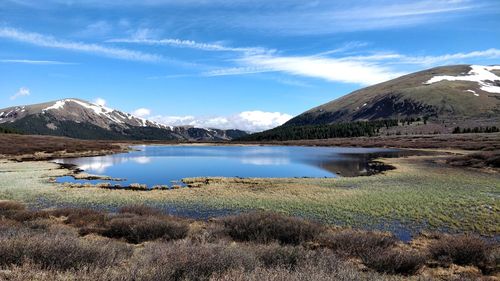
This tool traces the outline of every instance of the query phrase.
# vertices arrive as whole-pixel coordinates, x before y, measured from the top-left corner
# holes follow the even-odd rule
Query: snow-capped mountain
[[[459,119],[478,124],[469,124],[481,126],[483,121],[491,125],[497,125],[500,118],[500,66],[462,65],[454,65],[434,68],[406,75],[392,80],[355,91],[340,98],[307,111],[289,121],[284,125],[308,125],[383,119],[392,119],[415,118],[427,116],[440,121]]]
[[[168,126],[103,106],[88,102],[80,99],[71,98],[46,103],[13,107],[0,109],[0,125],[16,129],[29,134],[40,134],[64,136],[87,139],[128,139],[139,140],[143,139],[152,140],[228,140],[247,134],[238,130],[225,130],[185,127],[176,127]]]

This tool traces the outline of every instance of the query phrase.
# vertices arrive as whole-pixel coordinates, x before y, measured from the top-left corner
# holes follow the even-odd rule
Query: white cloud
[[[14,95],[9,98],[12,100],[14,100],[20,97],[27,96],[29,96],[31,93],[29,88],[25,87],[21,87]]]
[[[132,112],[134,113],[131,113],[135,116],[139,117],[144,118],[150,115],[151,114],[151,110],[146,108],[139,108]]]
[[[237,60],[246,67],[238,68],[221,69],[204,73],[204,74],[210,76],[235,75],[252,73],[276,71],[289,74],[323,79],[327,81],[349,83],[354,83],[364,85],[369,85],[385,81],[402,75],[403,73],[395,71],[375,63],[360,61],[351,61],[331,58],[312,56],[285,56],[263,55],[250,55]]]
[[[205,76],[215,76],[240,75],[269,72],[280,72],[298,76],[318,78],[332,82],[353,83],[364,85],[370,85],[389,80],[400,76],[407,73],[396,70],[396,65],[405,65],[414,67],[416,65],[424,67],[436,66],[441,64],[462,63],[469,59],[489,59],[500,58],[500,50],[492,48],[493,49],[482,50],[463,53],[446,54],[435,56],[417,56],[405,55],[397,53],[373,53],[368,55],[328,57],[324,55],[338,52],[336,50],[324,52],[315,55],[307,56],[288,56],[273,54],[245,54],[235,61],[240,66],[217,69],[201,73]],[[343,51],[340,47],[339,52]]]
[[[182,48],[188,48],[201,50],[208,51],[228,51],[233,52],[256,53],[265,53],[274,52],[274,50],[269,50],[264,48],[258,47],[231,47],[220,44],[214,43],[208,43],[198,42],[191,40],[187,40],[171,38],[163,39],[150,39],[148,34],[138,33],[140,34],[133,35],[132,38],[112,39],[105,41],[112,43],[130,43],[147,45],[151,45],[168,46]]]
[[[490,48],[492,49],[474,51],[463,53],[464,52],[458,53],[448,54],[433,56],[414,56],[395,53],[379,53],[363,56],[350,56],[341,58],[342,61],[363,61],[378,62],[380,63],[385,62],[401,64],[413,64],[426,66],[427,65],[433,65],[445,63],[454,63],[461,62],[468,59],[491,59],[500,58],[500,49]]]
[[[37,60],[19,59],[4,59],[0,60],[1,63],[15,63],[26,64],[45,65],[64,65],[73,64],[75,63],[63,62],[59,61],[43,60]]]
[[[95,54],[118,59],[137,61],[153,62],[162,61],[162,56],[151,54],[125,49],[102,46],[102,45],[60,40],[50,36],[43,35],[38,33],[26,32],[14,28],[6,27],[0,27],[0,37],[10,39],[35,45],[45,47],[62,49]]]
[[[150,119],[163,124],[173,126],[190,126],[207,128],[228,129],[238,129],[253,132],[261,131],[273,128],[281,125],[293,117],[289,114],[277,112],[266,112],[255,110],[257,111],[246,111],[233,115],[227,116],[196,117],[191,115],[185,116],[151,116]]]
[[[94,100],[94,104],[96,104],[100,106],[103,106],[103,108],[106,104],[106,100],[105,100],[102,98],[97,98]]]

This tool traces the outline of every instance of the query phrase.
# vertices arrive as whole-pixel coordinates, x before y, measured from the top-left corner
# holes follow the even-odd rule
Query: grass
[[[161,208],[181,210],[200,215],[206,210],[213,210],[231,214],[243,210],[260,210],[271,211],[313,219],[326,223],[373,229],[397,230],[399,226],[417,231],[424,229],[437,230],[448,230],[452,232],[470,232],[486,235],[500,234],[500,175],[452,167],[428,162],[437,159],[428,157],[411,157],[387,160],[398,169],[383,174],[366,177],[328,179],[233,179],[229,178],[213,179],[187,179],[186,183],[200,186],[200,188],[182,188],[171,190],[156,190],[138,193],[125,190],[110,190],[95,188],[83,188],[75,189],[67,188],[48,182],[49,178],[64,174],[64,170],[58,169],[57,165],[45,162],[0,162],[0,198],[15,200],[27,203],[33,207],[45,207],[55,205],[115,209],[132,204],[145,204]]]
[[[273,213],[244,213],[240,215],[208,221],[197,221],[175,217],[167,217],[157,210],[144,206],[125,206],[119,213],[80,209],[53,209],[43,211],[50,216],[38,216],[39,212],[17,208],[5,208],[0,211],[0,280],[108,280],[112,281],[155,280],[347,280],[430,280],[434,277],[444,280],[477,280],[494,276],[498,273],[498,263],[493,252],[499,250],[499,243],[487,243],[480,238],[469,236],[448,236],[417,237],[421,243],[405,244],[386,233],[367,232],[333,228],[310,221]],[[189,233],[173,240],[163,238],[172,231],[162,229],[163,235],[146,236],[140,241],[124,239],[123,235],[110,236],[103,232],[82,233],[81,229],[98,224],[105,230],[115,219],[132,218],[137,221],[174,221],[187,227]],[[262,224],[267,229],[284,229],[288,237],[295,237],[293,244],[270,242],[278,240],[274,231],[263,231],[261,226],[252,229],[253,224]],[[247,237],[259,237],[248,241],[230,236],[235,226],[244,228]],[[23,217],[25,220],[12,221],[3,215],[18,212],[34,213]],[[304,238],[304,228],[313,230],[314,235]],[[3,201],[3,205],[15,206],[16,203]],[[443,263],[443,255],[452,257]],[[441,270],[439,276],[435,274],[434,268]],[[444,249],[435,254],[438,245]],[[462,249],[465,244],[470,244],[466,250]],[[203,238],[208,236],[213,237],[210,241]],[[128,220],[125,228],[131,225]],[[464,262],[464,253],[468,259]]]

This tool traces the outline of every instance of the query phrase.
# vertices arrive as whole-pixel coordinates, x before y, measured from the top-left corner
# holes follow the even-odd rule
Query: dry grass
[[[158,210],[138,205],[125,207],[116,214],[83,209],[58,209],[46,211],[29,211],[14,202],[2,202],[2,206],[12,213],[34,213],[30,215],[15,216],[19,220],[12,220],[0,215],[0,280],[108,280],[112,281],[171,280],[403,280],[428,280],[429,272],[424,265],[445,266],[442,271],[448,268],[466,265],[483,271],[462,270],[467,278],[474,279],[485,277],[481,274],[494,274],[498,263],[490,251],[499,244],[489,244],[480,239],[467,236],[435,236],[430,246],[414,248],[386,234],[348,230],[334,230],[316,223],[272,213],[249,213],[207,222],[187,220],[163,215]],[[82,229],[92,228],[96,231],[80,235]],[[458,276],[454,276],[443,280],[456,280]],[[230,234],[239,229],[233,239]],[[192,228],[190,234],[186,236],[188,228]]]

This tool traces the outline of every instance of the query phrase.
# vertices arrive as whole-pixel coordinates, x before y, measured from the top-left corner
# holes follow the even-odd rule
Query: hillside
[[[407,75],[382,83],[355,91],[342,97],[307,111],[288,121],[285,125],[309,125],[328,124],[358,121],[368,121],[384,119],[401,119],[429,117],[431,121],[436,119],[478,121],[489,120],[488,124],[497,123],[500,115],[500,66],[457,65],[440,67],[422,71]]]
[[[230,140],[247,134],[241,130],[226,130],[185,127],[174,127],[164,125],[109,108],[78,99],[73,98],[38,104],[11,107],[0,110],[0,125],[4,128],[12,129],[23,133],[30,134],[62,136],[83,139],[139,140],[172,140],[205,141]]]

